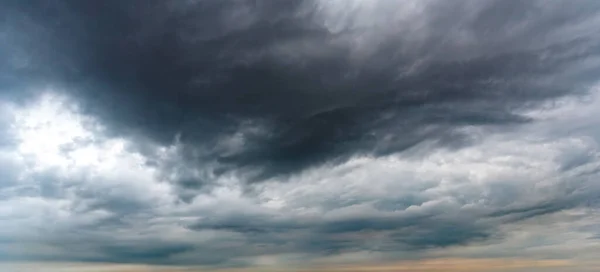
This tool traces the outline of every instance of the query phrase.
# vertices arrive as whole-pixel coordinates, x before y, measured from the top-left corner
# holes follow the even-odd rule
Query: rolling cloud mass
[[[10,271],[178,271],[374,271],[488,271],[595,271],[600,244],[600,1],[590,0],[397,0],[271,0],[84,1],[0,0],[0,269]]]

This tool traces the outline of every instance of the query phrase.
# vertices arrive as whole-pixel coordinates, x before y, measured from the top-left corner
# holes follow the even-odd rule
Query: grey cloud
[[[387,173],[362,180],[360,184],[353,184],[350,179],[348,186],[360,185],[362,198],[355,199],[348,191],[351,187],[343,187],[345,177],[360,175],[360,167],[354,167],[349,170],[339,171],[332,177],[317,176],[304,182],[291,180],[285,183],[255,184],[255,193],[238,195],[233,203],[224,195],[222,202],[203,202],[217,197],[216,193],[228,185],[217,185],[183,204],[158,204],[149,199],[137,199],[135,188],[119,187],[120,193],[112,195],[90,182],[76,183],[75,191],[89,192],[62,196],[76,204],[67,211],[73,214],[56,228],[43,225],[37,232],[42,238],[39,243],[52,245],[63,250],[75,250],[74,254],[34,252],[24,255],[12,254],[12,259],[62,260],[69,261],[171,264],[199,264],[222,267],[251,265],[238,259],[277,254],[305,254],[322,257],[357,251],[385,252],[390,254],[424,252],[435,249],[495,243],[503,239],[499,227],[582,206],[582,201],[590,199],[600,191],[596,188],[583,195],[564,192],[559,182],[549,188],[558,192],[531,205],[527,195],[512,193],[508,190],[495,190],[489,199],[499,198],[506,201],[491,201],[477,206],[467,205],[476,201],[487,189],[488,184],[482,188],[471,182],[462,183],[457,189],[431,194],[432,190],[444,189],[442,184]],[[303,186],[309,186],[313,179],[327,179],[338,184],[330,194],[318,194],[296,199],[288,197],[290,208],[276,211],[259,206],[258,200],[264,193],[264,185],[289,186],[302,190]],[[367,190],[371,182],[388,182],[392,180],[411,182],[399,191],[390,190],[376,198]],[[324,209],[322,214],[303,215],[294,209],[294,205]],[[96,219],[89,216],[100,210],[112,212],[109,216]],[[527,185],[517,181],[507,186],[515,186],[514,190],[523,190]],[[487,150],[502,149],[502,146],[485,145],[479,148]],[[198,238],[206,233],[217,234],[216,238]],[[593,172],[580,179],[593,179],[598,176]],[[179,217],[201,218],[190,221],[180,221]],[[531,197],[544,197],[543,192],[532,193]],[[538,157],[537,162],[551,163],[548,159]],[[140,201],[141,206],[126,204],[132,201]],[[185,236],[169,236],[185,230]],[[459,154],[449,150],[448,158]],[[367,169],[366,173],[375,173],[378,169]],[[342,198],[342,202],[334,203],[336,198]],[[446,178],[456,177],[445,173]],[[527,183],[531,180],[520,180]]]
[[[468,125],[506,125],[527,122],[516,110],[563,95],[581,93],[583,84],[594,80],[590,73],[597,67],[589,67],[575,74],[563,73],[597,53],[598,39],[581,23],[596,18],[597,2],[583,1],[564,10],[562,2],[464,1],[451,5],[438,1],[426,4],[418,22],[424,28],[410,32],[391,15],[381,17],[389,26],[374,26],[370,35],[367,29],[350,27],[360,20],[361,12],[348,18],[347,29],[333,33],[322,20],[335,20],[336,13],[323,15],[318,1],[291,1],[283,3],[267,1],[209,1],[170,3],[154,1],[133,5],[117,1],[90,3],[63,0],[52,5],[23,1],[9,5],[8,13],[26,17],[46,35],[53,34],[60,43],[47,45],[57,60],[45,63],[69,64],[73,69],[51,67],[60,74],[53,79],[81,101],[88,112],[98,116],[118,135],[136,135],[162,143],[170,142],[179,134],[182,142],[203,156],[187,154],[189,160],[217,163],[216,174],[242,169],[252,169],[250,181],[288,174],[328,161],[339,162],[355,155],[367,154],[380,155],[402,151],[424,140],[442,140],[457,127]],[[265,131],[259,134],[242,130],[240,147],[234,153],[218,148],[220,140],[239,132],[241,123],[255,121]],[[380,41],[377,45],[364,41],[368,54],[354,47],[352,40],[371,39]],[[203,181],[187,179],[181,186]],[[47,37],[31,35],[33,40]]]
[[[455,219],[442,216],[425,215],[418,217],[404,217],[399,215],[394,218],[385,219],[379,218],[359,217],[341,221],[328,222],[320,220],[312,222],[305,222],[301,218],[289,219],[285,221],[271,221],[252,216],[238,218],[217,223],[212,223],[201,221],[191,227],[195,230],[202,230],[206,229],[225,230],[241,233],[254,244],[261,245],[267,245],[279,253],[287,252],[291,253],[306,252],[319,255],[337,254],[359,250],[377,251],[422,250],[442,247],[464,245],[489,240],[494,234],[493,226],[488,224],[475,222],[479,219],[466,217],[447,210]],[[373,238],[369,238],[369,233],[379,233],[384,235],[384,242],[371,244]]]
[[[427,194],[428,190],[440,188],[441,184],[426,185],[422,180],[412,182],[423,182],[410,191],[390,192],[376,199],[370,198],[368,192],[363,192],[364,199],[355,199],[343,187],[339,187],[331,200],[299,198],[301,207],[317,200],[328,213],[311,217],[286,215],[243,215],[238,213],[231,216],[209,219],[202,219],[190,226],[194,230],[216,229],[241,233],[255,243],[271,245],[293,243],[293,248],[278,248],[278,252],[310,252],[326,255],[358,250],[393,252],[405,250],[417,251],[469,245],[484,245],[501,241],[505,238],[500,230],[503,226],[517,224],[537,218],[575,209],[598,207],[590,204],[600,190],[594,184],[597,176],[594,171],[574,176],[559,166],[561,162],[557,161],[556,173],[549,176],[558,178],[549,187],[534,189],[532,180],[508,180],[488,181],[481,187],[466,181],[456,188],[444,193],[444,197],[450,197],[451,201],[442,201],[432,205],[429,201],[436,200],[439,196]],[[574,146],[562,152],[556,158],[576,156],[595,151]],[[597,159],[572,166],[571,171],[581,171],[587,168],[595,170]],[[358,211],[340,218],[334,214],[342,208]],[[370,203],[371,210],[362,210],[356,205]],[[380,242],[374,242],[372,234],[378,234]],[[389,176],[385,181],[404,178]],[[368,173],[375,173],[377,169],[371,169]],[[488,146],[487,149],[504,148]],[[551,163],[551,159],[545,158],[546,163]],[[303,187],[301,183],[292,188]],[[515,168],[507,171],[520,171]],[[372,182],[378,182],[376,177]],[[332,203],[339,199],[337,204]]]
[[[110,245],[102,247],[101,251],[105,253],[107,256],[105,261],[115,262],[115,260],[121,260],[118,262],[126,262],[137,263],[141,262],[146,263],[163,263],[168,260],[171,256],[193,250],[193,246],[189,245],[171,245],[171,246],[162,244],[141,246],[140,245],[126,246],[115,244],[117,245]]]
[[[415,227],[404,232],[397,232],[392,236],[395,241],[406,244],[418,249],[444,247],[460,245],[465,245],[476,242],[487,241],[492,237],[492,232],[488,229],[482,228],[475,225],[465,224],[462,222],[432,222],[431,224],[432,228],[427,228]]]
[[[220,266],[251,265],[250,259],[265,255],[289,254],[330,256],[356,251],[425,253],[433,250],[493,244],[506,238],[501,229],[569,210],[599,207],[597,139],[563,143],[561,137],[577,139],[589,130],[562,132],[564,123],[541,124],[528,113],[548,102],[587,94],[597,75],[600,40],[597,32],[600,4],[596,1],[417,1],[412,11],[406,1],[362,1],[355,10],[322,1],[74,1],[3,0],[0,12],[0,58],[9,60],[0,64],[1,99],[25,106],[37,87],[48,85],[74,99],[86,113],[104,126],[96,141],[77,141],[61,147],[61,156],[71,156],[76,149],[96,144],[103,150],[102,140],[120,138],[129,144],[108,170],[97,166],[65,171],[58,169],[34,170],[14,158],[16,140],[7,133],[10,121],[0,116],[0,200],[16,210],[0,210],[2,218],[12,218],[0,238],[17,233],[30,252],[12,252],[0,244],[0,250],[10,252],[0,258],[130,263],[197,264]],[[352,165],[352,159],[364,159],[370,163]],[[575,128],[581,120],[567,119]]]
[[[509,220],[514,221],[518,221],[539,216],[546,214],[553,213],[560,211],[565,210],[576,207],[578,203],[572,203],[575,201],[568,201],[566,202],[554,200],[552,201],[554,202],[537,204],[525,207],[516,208],[497,211],[489,215],[493,217],[508,216]]]

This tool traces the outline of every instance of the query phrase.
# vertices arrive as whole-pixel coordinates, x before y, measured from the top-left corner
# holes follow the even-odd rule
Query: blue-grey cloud
[[[262,257],[308,261],[373,251],[389,257],[468,254],[471,248],[486,256],[522,254],[571,258],[596,247],[591,211],[598,211],[600,155],[597,128],[598,89],[600,3],[596,1],[380,1],[116,1],[74,1],[0,0],[0,78],[0,220],[6,223],[0,231],[0,259],[200,265],[226,267],[254,265]],[[572,225],[557,237],[537,238],[535,220],[551,220]],[[557,246],[557,242],[578,241],[572,254]],[[519,225],[528,233],[515,238]],[[558,250],[543,248],[551,242]],[[528,252],[511,251],[531,246]],[[591,97],[587,104],[578,99]]]
[[[39,28],[39,32],[26,35],[28,45],[50,60],[24,68],[25,76],[62,84],[78,98],[88,112],[100,117],[113,132],[122,135],[142,134],[146,138],[163,143],[171,142],[177,136],[192,149],[204,150],[202,160],[216,160],[219,165],[216,173],[241,168],[257,169],[255,180],[296,172],[308,166],[361,154],[388,154],[404,150],[426,139],[441,139],[456,127],[467,125],[502,125],[527,122],[515,111],[558,96],[584,92],[586,84],[593,82],[596,66],[582,68],[581,63],[598,54],[598,38],[585,25],[586,20],[594,20],[598,3],[585,1],[564,10],[562,3],[485,1],[481,3],[462,1],[452,6],[439,2],[424,4],[422,17],[414,18],[422,28],[411,32],[391,15],[383,19],[388,25],[363,29],[351,26],[366,18],[349,18],[348,26],[334,30],[323,21],[338,19],[319,10],[320,1],[294,1],[283,3],[264,1],[198,1],[175,3],[152,1],[141,4],[113,1],[98,3],[64,1],[48,4],[37,1],[21,1],[9,4],[6,13],[17,19],[24,17],[33,26],[13,27],[20,33]],[[238,132],[242,142],[235,150],[215,147],[220,140]],[[370,53],[361,52],[352,41],[379,38],[379,43],[362,41]],[[239,131],[241,124],[250,121],[256,123],[256,131]],[[581,71],[564,73],[577,66]],[[402,3],[392,5],[400,10]]]

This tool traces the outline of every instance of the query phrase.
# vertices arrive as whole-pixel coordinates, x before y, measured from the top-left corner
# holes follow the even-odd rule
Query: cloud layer
[[[178,138],[199,154],[188,159],[217,162],[218,172],[250,168],[256,180],[297,172],[307,167],[333,160],[344,160],[355,155],[384,155],[404,150],[426,139],[440,141],[444,145],[462,145],[465,135],[455,135],[455,128],[467,125],[503,125],[527,122],[517,111],[558,95],[582,93],[595,80],[593,72],[597,66],[596,2],[591,1],[565,7],[564,2],[531,1],[526,3],[498,1],[460,1],[451,5],[441,1],[401,1],[394,3],[359,1],[289,1],[281,4],[268,1],[183,1],[175,3],[148,1],[143,5],[114,1],[99,3],[63,1],[58,4],[33,4],[20,1],[16,4],[8,22],[27,16],[25,29],[14,29],[15,47],[22,48],[18,37],[37,28],[41,35],[25,34],[29,47],[50,59],[24,66],[19,71],[43,81],[59,78],[61,87],[78,98],[90,114],[97,115],[117,135],[140,135],[163,144]]]
[[[514,258],[588,260],[600,247],[598,226],[600,150],[598,69],[600,4],[595,1],[433,1],[158,1],[46,2],[4,0],[0,28],[0,56],[8,61],[1,64],[0,176],[0,259],[4,261],[45,261],[153,264],[216,267],[282,266],[312,263],[332,264],[422,258]]]

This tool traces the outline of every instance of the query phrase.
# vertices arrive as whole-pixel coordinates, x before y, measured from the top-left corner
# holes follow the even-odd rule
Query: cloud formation
[[[4,221],[0,236],[0,259],[4,261],[49,261],[194,266],[217,268],[276,267],[320,262],[330,264],[422,258],[514,258],[588,260],[600,246],[598,225],[600,152],[598,69],[600,4],[596,1],[423,1],[147,1],[140,3],[129,1],[1,1],[0,56],[8,61],[0,64],[0,172],[0,217]]]
[[[20,69],[46,80],[48,76],[61,78],[65,89],[81,100],[87,112],[98,116],[117,135],[138,135],[163,144],[179,139],[200,155],[187,154],[198,163],[216,162],[218,172],[249,168],[259,180],[273,176],[294,173],[307,167],[333,160],[344,160],[356,155],[383,155],[405,150],[424,140],[439,140],[443,145],[461,144],[466,136],[453,133],[457,127],[468,125],[502,125],[527,122],[518,112],[522,108],[560,95],[581,93],[594,79],[593,72],[597,65],[593,60],[599,43],[595,28],[597,2],[590,1],[566,7],[563,2],[532,1],[525,3],[497,1],[460,1],[451,5],[440,1],[402,1],[395,3],[357,1],[347,4],[337,1],[290,1],[283,3],[264,1],[184,1],[173,3],[150,1],[142,5],[116,1],[97,3],[63,1],[56,4],[33,4],[22,1],[15,5],[14,18],[26,16],[41,35],[26,35],[35,46],[42,38],[47,45],[34,48],[46,57],[58,59]]]

